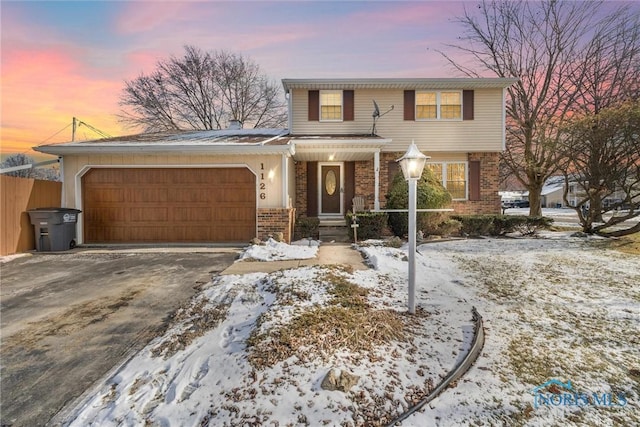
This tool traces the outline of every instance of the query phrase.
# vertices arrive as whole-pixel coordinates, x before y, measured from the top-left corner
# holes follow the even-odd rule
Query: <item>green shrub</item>
[[[451,201],[451,196],[436,178],[431,169],[425,167],[422,176],[418,181],[417,186],[417,209],[436,209],[446,207]],[[387,198],[386,209],[408,209],[408,184],[400,171],[393,179]],[[408,213],[404,212],[392,213],[388,214],[389,220],[389,225],[393,233],[397,236],[404,236],[408,234]],[[419,212],[417,215],[417,226],[418,230],[428,230],[436,226],[443,221],[444,218],[441,213]]]
[[[517,227],[521,226],[527,222],[528,218],[527,216],[517,216],[493,215],[493,225],[490,231],[490,235],[495,236],[501,236],[516,231]]]
[[[492,234],[494,215],[453,215],[452,219],[460,221],[462,225],[460,231],[463,235],[474,236],[484,236]]]
[[[359,226],[357,232],[358,240],[375,239],[380,239],[387,225],[388,217],[386,213],[376,212],[367,212],[363,213],[359,213],[355,215]],[[354,236],[352,224],[353,213],[349,212],[345,217],[348,229],[349,236],[352,240]]]
[[[294,240],[298,240],[310,237],[315,239],[319,239],[319,219],[312,217],[297,217],[294,228]]]
[[[518,232],[523,235],[534,235],[539,229],[549,227],[553,221],[551,218],[544,217],[540,217],[493,215],[454,215],[452,218],[461,222],[462,226],[460,231],[463,235],[474,236],[501,236],[509,233]]]

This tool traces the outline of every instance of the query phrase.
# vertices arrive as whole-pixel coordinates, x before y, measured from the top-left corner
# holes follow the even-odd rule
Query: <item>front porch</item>
[[[380,193],[381,149],[389,140],[374,136],[364,136],[334,137],[301,137],[295,139],[296,152],[293,157],[295,161],[296,210],[300,216],[317,217],[324,223],[339,219],[343,222],[346,213],[353,210],[352,202],[354,197],[359,196],[363,198],[367,209],[376,210],[380,208]]]

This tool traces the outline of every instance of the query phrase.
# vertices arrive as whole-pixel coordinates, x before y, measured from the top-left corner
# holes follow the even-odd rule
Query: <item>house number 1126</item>
[[[260,169],[261,171],[260,175],[260,179],[261,181],[259,185],[260,191],[259,196],[261,200],[267,199],[266,198],[266,185],[264,175],[264,163],[260,163]]]

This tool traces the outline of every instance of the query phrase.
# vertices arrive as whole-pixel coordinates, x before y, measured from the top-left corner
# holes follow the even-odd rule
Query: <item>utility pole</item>
[[[76,131],[77,127],[77,121],[76,117],[73,117],[72,126],[72,142],[75,142]]]

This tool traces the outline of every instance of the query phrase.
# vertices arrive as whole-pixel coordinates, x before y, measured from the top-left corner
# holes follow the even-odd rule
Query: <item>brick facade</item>
[[[480,201],[454,201],[451,206],[456,214],[497,214],[501,212],[498,191],[499,178],[498,174],[499,152],[485,152],[481,153],[468,153],[468,161],[480,161]],[[365,207],[373,207],[375,199],[375,184],[374,161],[355,161],[355,196],[365,197]],[[392,166],[391,174],[400,170],[395,161],[405,153],[399,152],[385,152],[380,154],[380,165],[379,178],[380,186],[379,195],[381,208],[384,208],[390,183],[390,162]],[[295,168],[296,176],[296,208],[299,215],[306,216],[307,208],[307,162],[296,162]]]
[[[293,235],[293,230],[295,218],[295,209],[291,208],[259,208],[257,213],[258,235],[257,237],[263,240],[267,239],[270,235],[274,235],[279,232],[283,233],[284,241],[290,243]]]
[[[296,161],[295,164],[295,206],[297,210],[298,215],[306,217],[307,213],[307,162]]]
[[[499,189],[499,160],[500,154],[496,152],[485,152],[481,153],[468,153],[468,161],[480,161],[480,201],[463,201],[453,202],[451,207],[455,210],[455,214],[501,214],[501,199],[498,193]]]
[[[355,196],[360,196],[365,198],[365,208],[373,207],[375,200],[375,185],[374,164],[373,160],[368,161],[355,161]]]
[[[454,214],[498,214],[501,212],[500,205],[500,197],[498,193],[499,187],[499,153],[495,152],[485,152],[481,153],[468,153],[468,161],[480,161],[480,201],[454,201],[451,206],[454,210]],[[389,162],[394,162],[405,153],[397,152],[399,153],[381,153],[380,168],[380,203],[381,207],[385,207],[386,196],[389,186]]]

